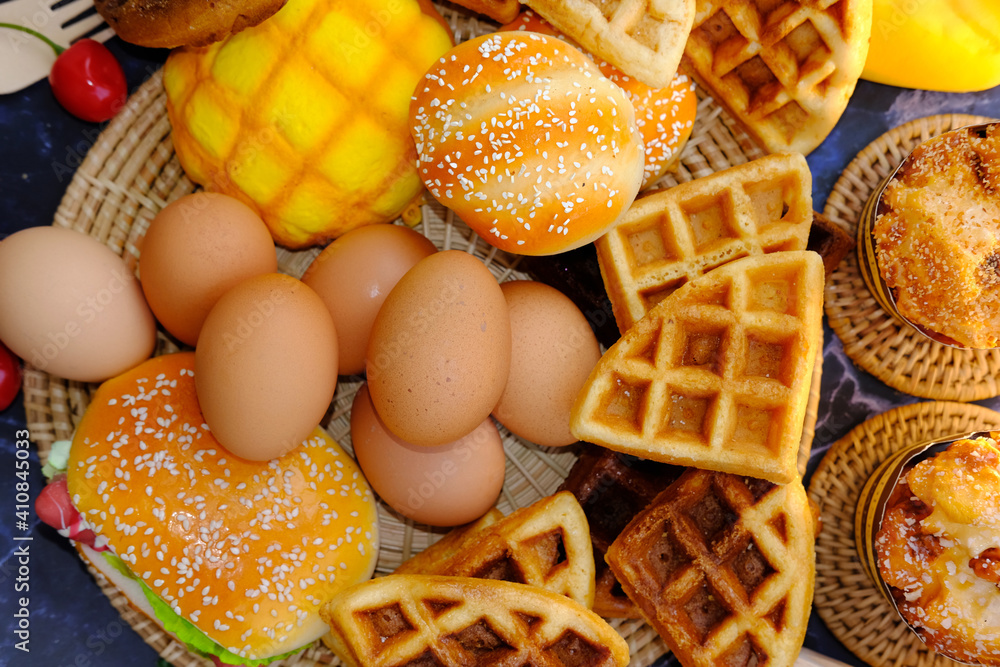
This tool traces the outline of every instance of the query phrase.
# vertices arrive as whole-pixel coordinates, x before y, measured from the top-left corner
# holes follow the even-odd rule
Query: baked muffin
[[[874,543],[880,575],[889,588],[899,613],[931,649],[953,659],[985,665],[1000,665],[1000,486],[1000,451],[996,441],[988,437],[958,440],[933,457],[922,460],[901,475],[886,504],[884,515]]]
[[[966,348],[992,348],[1000,346],[1000,171],[1000,124],[957,129],[919,145],[908,157],[886,187],[879,202],[873,228],[878,267],[884,281],[893,294],[900,315],[917,326],[943,336]]]

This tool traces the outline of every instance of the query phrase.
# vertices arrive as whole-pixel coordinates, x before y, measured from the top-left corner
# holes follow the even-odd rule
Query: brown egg
[[[508,305],[512,332],[512,352],[509,376],[503,393],[493,412],[494,417],[514,434],[537,444],[547,446],[564,446],[576,442],[569,429],[570,413],[575,399],[601,355],[598,342],[584,315],[569,298],[551,286],[531,281],[510,281],[502,284],[501,289]]]
[[[358,374],[364,371],[366,352],[373,322],[388,294],[403,275],[419,261],[437,251],[434,244],[423,235],[400,225],[369,225],[349,232],[333,242],[318,255],[301,279],[318,293],[330,311],[338,334],[340,375]]]
[[[356,458],[373,489],[386,503],[405,516],[419,522],[435,526],[453,526],[471,522],[486,513],[494,504],[501,490],[505,473],[505,455],[500,435],[492,421],[488,417],[467,436],[439,447],[429,448],[407,443],[389,432],[374,410],[367,387],[363,385],[355,397],[351,413],[351,437]]]
[[[10,235],[0,243],[0,339],[17,355],[38,369],[66,379],[88,382],[99,382],[130,369],[148,358],[153,351],[156,339],[155,322],[137,281],[120,256],[89,235],[62,227],[45,226],[25,229]]]
[[[273,241],[266,226],[257,214],[240,201],[222,194],[201,192],[184,196],[162,209],[152,221],[142,243],[140,262],[140,275],[142,287],[153,313],[164,328],[179,340],[192,346],[196,344],[203,323],[213,305],[226,291],[246,278],[277,271],[277,260]]]
[[[321,299],[301,281],[286,275],[273,273],[249,278],[225,293],[218,301],[205,321],[195,354],[195,374],[196,388],[206,422],[218,441],[232,453],[248,460],[267,460],[283,455],[305,440],[322,419],[332,399],[337,384],[337,343],[333,322]]]
[[[465,252],[450,250],[429,255],[408,271],[389,294],[374,323],[368,349],[366,369],[373,405],[390,431],[409,443],[434,447],[451,442],[471,432],[488,417],[504,389],[510,364],[511,332],[506,302],[495,278],[480,260]]]

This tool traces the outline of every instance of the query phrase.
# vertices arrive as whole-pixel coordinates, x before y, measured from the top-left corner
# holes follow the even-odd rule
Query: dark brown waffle
[[[793,664],[804,639],[814,582],[814,528],[805,492],[799,480],[783,485],[730,474],[690,469],[660,495],[626,527],[608,550],[607,561],[625,591],[685,667],[768,665],[774,667]]]
[[[640,614],[621,588],[604,560],[604,554],[628,523],[654,498],[680,475],[684,468],[641,459],[592,445],[584,445],[577,460],[560,489],[570,491],[580,503],[588,520],[593,545],[596,574],[596,584],[593,610],[602,616],[613,618],[639,618]]]
[[[817,252],[822,257],[826,276],[829,277],[842,260],[855,248],[856,243],[854,237],[821,213],[814,211],[812,224],[808,238],[807,249]]]

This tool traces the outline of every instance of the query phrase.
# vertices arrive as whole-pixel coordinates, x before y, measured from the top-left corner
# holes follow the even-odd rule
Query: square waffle
[[[824,274],[822,259],[812,251],[791,251],[746,257],[718,268],[693,281],[659,303],[603,355],[579,393],[571,413],[571,430],[578,439],[647,459],[763,478],[786,484],[797,477],[796,463],[816,355],[822,341],[821,327]]]
[[[406,561],[396,570],[395,574],[429,574],[494,579],[533,585],[567,596],[589,609],[594,603],[595,567],[587,518],[577,499],[568,490],[544,498],[497,521],[492,517],[452,531],[432,546]]]
[[[806,248],[812,216],[812,177],[808,166],[802,154],[783,153],[764,157],[637,199],[624,214],[615,228],[595,242],[601,272],[621,334],[626,331],[658,302],[687,282],[722,264],[744,256],[783,250],[802,250]]]
[[[736,475],[691,469],[661,494],[629,524],[608,551],[608,563],[625,590],[684,667],[713,667],[717,665],[747,665],[792,666],[804,640],[815,578],[815,528],[804,488],[798,480],[782,485]]]
[[[521,6],[519,0],[453,0],[457,4],[471,10],[477,13],[485,15],[502,24],[508,23],[512,21],[516,18],[520,11]]]
[[[577,460],[560,488],[572,493],[580,503],[590,526],[590,537],[594,548],[595,582],[594,611],[605,618],[640,618],[639,612],[625,594],[605,562],[604,556],[608,548],[624,527],[657,495],[681,474],[682,468],[630,456],[592,445],[584,445]]]
[[[501,581],[429,575],[393,574],[344,589],[322,608],[321,615],[331,626],[332,648],[343,661],[352,667],[471,667],[493,665],[532,665],[536,667],[623,667],[629,663],[629,646],[606,621],[567,597],[537,587]]]
[[[872,23],[872,0],[697,0],[696,18],[685,48],[684,67],[769,151],[793,150],[806,154],[819,145],[836,124],[847,105],[865,63]]]
[[[677,71],[686,39],[690,31],[695,13],[695,0],[527,0],[526,4],[559,30],[589,52],[615,66],[623,72],[654,88],[667,88]]]

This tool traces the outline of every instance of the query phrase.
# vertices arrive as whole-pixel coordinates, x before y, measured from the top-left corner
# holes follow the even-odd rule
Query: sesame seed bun
[[[419,155],[418,169],[429,191],[482,237],[501,250],[528,255],[552,254],[577,248],[603,235],[634,200],[643,178],[644,154],[633,107],[623,90],[603,76],[595,64],[574,47],[558,39],[533,32],[506,32],[487,35],[458,45],[432,66],[418,85],[410,109],[411,128]]]
[[[300,447],[273,461],[253,462],[234,457],[216,442],[205,424],[195,395],[193,352],[156,357],[100,386],[74,435],[67,473],[68,492],[78,511],[139,580],[209,638],[242,659],[264,659],[306,646],[329,630],[318,616],[318,607],[343,587],[370,578],[375,566],[378,539],[375,499],[356,464],[319,428]]]

